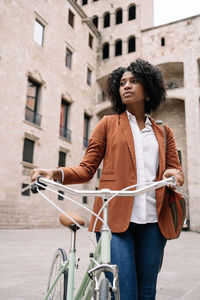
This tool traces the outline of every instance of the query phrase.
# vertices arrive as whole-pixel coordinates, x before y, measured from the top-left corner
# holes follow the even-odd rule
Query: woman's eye
[[[132,82],[133,83],[137,83],[140,82],[136,79],[133,79]]]
[[[125,82],[120,82],[120,86],[124,86],[125,84]]]

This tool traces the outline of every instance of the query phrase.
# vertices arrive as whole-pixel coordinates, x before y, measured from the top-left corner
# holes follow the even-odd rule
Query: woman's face
[[[122,76],[120,82],[119,92],[122,100],[122,102],[128,106],[135,103],[143,101],[144,103],[144,99],[146,95],[144,89],[142,85],[134,76],[132,72],[128,71],[126,71]]]

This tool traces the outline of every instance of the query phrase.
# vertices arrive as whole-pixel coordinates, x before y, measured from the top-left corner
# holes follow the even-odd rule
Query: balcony
[[[71,135],[72,131],[69,129],[65,127],[61,126],[60,127],[60,136],[64,138],[69,141],[71,141]]]
[[[41,123],[41,120],[42,116],[36,112],[31,109],[30,107],[26,106],[25,109],[25,120],[27,120],[27,121],[32,123],[35,124],[40,127]]]

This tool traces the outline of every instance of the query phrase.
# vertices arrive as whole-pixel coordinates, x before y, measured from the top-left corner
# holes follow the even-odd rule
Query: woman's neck
[[[138,105],[138,103],[135,105],[127,106],[127,111],[128,111],[133,115],[134,115],[138,123],[142,123],[143,122],[144,124],[145,120],[145,116],[144,105]]]

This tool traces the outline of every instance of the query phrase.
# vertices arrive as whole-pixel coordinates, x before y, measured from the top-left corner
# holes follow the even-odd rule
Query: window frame
[[[115,41],[115,57],[120,56],[123,54],[123,50],[122,41],[123,40],[119,39]],[[120,43],[121,46],[119,55],[117,52],[118,51],[119,51],[118,47],[120,46],[118,46]]]
[[[104,59],[108,59],[110,56],[110,46],[108,42],[106,42],[103,44],[102,51],[102,57],[103,61]],[[105,48],[105,47],[107,47],[106,51]],[[105,55],[106,54],[108,55]]]
[[[65,61],[65,65],[68,69],[72,70],[72,61],[73,51],[68,47],[66,47],[66,52]]]
[[[62,137],[69,141],[71,141],[71,130],[69,129],[70,115],[71,103],[64,98],[62,96],[61,100],[60,111],[60,137]]]
[[[75,19],[75,15],[70,8],[68,11],[68,23],[73,29],[74,27]]]
[[[66,165],[66,161],[67,153],[61,150],[59,150],[58,165],[58,167],[65,167]]]
[[[92,72],[91,68],[87,67],[87,85],[91,86],[92,84]]]
[[[35,141],[30,139],[31,138],[25,137],[24,136],[23,150],[22,157],[22,161],[25,162],[32,164],[33,164],[34,160],[34,155]],[[32,147],[31,151],[31,155],[28,153],[27,154],[27,150],[28,152],[31,150],[29,149],[24,149],[31,146]],[[28,141],[29,145],[27,143]],[[29,154],[30,155],[30,159],[29,156]],[[28,156],[28,160],[27,158]],[[31,145],[32,143],[32,146]]]
[[[93,49],[93,45],[94,39],[93,35],[89,32],[88,39],[88,44],[91,49]]]
[[[28,77],[27,84],[26,104],[25,107],[25,120],[40,127],[41,123],[41,114],[39,113],[40,99],[41,87],[42,85],[37,81],[30,77]],[[31,88],[31,87],[35,88],[35,92],[33,97],[31,94],[29,96],[29,88]],[[30,104],[31,100],[30,99],[34,100],[33,101],[33,105]]]
[[[135,36],[130,36],[128,39],[128,53],[131,53],[136,52],[136,40]],[[134,43],[134,47],[132,48],[135,50],[130,51],[131,45],[130,47],[130,43],[133,39]]]
[[[118,25],[123,23],[123,10],[120,8],[118,8],[115,13],[115,24]],[[121,16],[119,17],[118,15],[120,12],[121,14]],[[120,17],[120,21],[119,23],[118,17],[119,19]]]
[[[136,5],[135,4],[131,4],[128,9],[128,21],[131,21],[136,19]],[[133,8],[134,10],[132,13],[131,11]],[[131,15],[132,14],[132,17]]]
[[[103,28],[106,28],[110,27],[110,12],[105,12],[103,18]]]
[[[83,146],[84,148],[88,146],[89,135],[90,133],[90,128],[91,116],[85,112],[84,115],[84,124],[83,139]]]
[[[34,32],[33,39],[39,46],[43,47],[44,45],[44,39],[45,25],[44,23],[40,21],[38,17],[35,17],[34,28]],[[42,37],[40,41],[39,42],[36,34],[36,32],[37,28],[36,30],[36,24],[40,25],[42,29]]]

